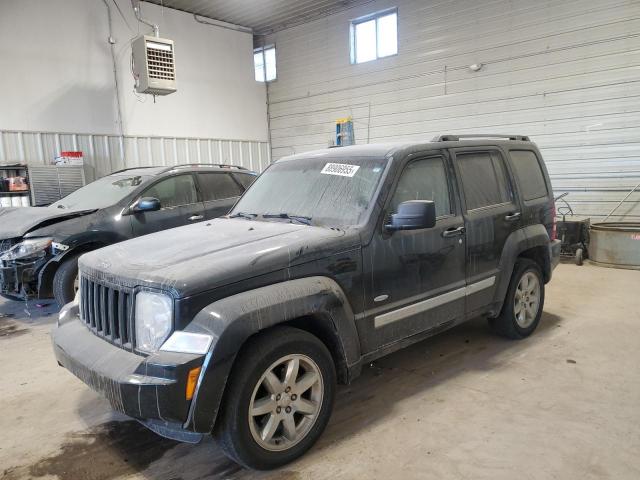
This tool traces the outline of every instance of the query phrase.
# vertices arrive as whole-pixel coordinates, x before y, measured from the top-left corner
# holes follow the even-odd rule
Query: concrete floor
[[[112,413],[107,403],[53,361],[48,333],[55,319],[55,307],[29,307],[31,318],[24,313],[25,304],[0,303],[0,313],[15,315],[0,320],[0,476],[7,480],[27,478],[59,478],[63,480],[248,478],[281,479],[313,478],[554,479],[639,479],[640,470],[640,271],[615,270],[589,266],[580,266],[560,265],[547,291],[545,313],[536,334],[524,341],[508,341],[492,335],[481,318],[375,362],[353,385],[341,388],[330,425],[318,444],[305,457],[279,471],[268,473],[247,472],[224,458],[210,438],[195,447],[164,440],[125,417]]]

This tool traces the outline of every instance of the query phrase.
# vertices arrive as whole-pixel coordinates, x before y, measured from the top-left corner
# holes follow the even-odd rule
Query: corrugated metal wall
[[[571,192],[567,199],[579,214],[602,217],[640,181],[640,0],[560,1],[500,0],[450,0],[444,1],[400,0],[396,2],[376,1],[318,21],[279,32],[265,41],[276,43],[278,79],[269,86],[271,137],[273,158],[326,146],[335,134],[334,120],[350,114],[354,117],[357,143],[430,139],[438,133],[515,133],[529,135],[542,148],[556,192]],[[360,65],[349,64],[349,21],[354,18],[397,5],[399,20],[399,55]],[[612,218],[640,219],[640,191],[628,199]],[[467,66],[482,62],[485,68],[473,73]]]
[[[143,137],[129,136],[121,137],[114,135],[10,131],[0,131],[0,163],[48,164],[62,151],[82,151],[84,155],[86,178],[88,182],[117,170],[137,166],[186,164],[184,163],[227,163],[241,166],[260,172],[269,164],[269,148],[266,142],[201,138]]]

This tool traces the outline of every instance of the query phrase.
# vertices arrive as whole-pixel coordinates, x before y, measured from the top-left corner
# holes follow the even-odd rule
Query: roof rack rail
[[[169,171],[180,168],[195,167],[215,167],[233,169],[244,170],[248,170],[247,168],[237,165],[226,164],[216,163],[193,163],[189,164],[180,164],[176,165],[168,166],[163,172]]]
[[[452,135],[447,134],[434,137],[432,141],[436,142],[453,141],[460,141],[460,139],[467,138],[473,139],[474,138],[501,138],[510,140],[515,141],[530,141],[529,136],[519,135],[490,134],[466,134]]]
[[[155,166],[132,166],[134,167],[130,167],[119,170],[109,173],[109,175],[111,175],[124,172],[131,170],[143,169],[148,168],[158,168]]]

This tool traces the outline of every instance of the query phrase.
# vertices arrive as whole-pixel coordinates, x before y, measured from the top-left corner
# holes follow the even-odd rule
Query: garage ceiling
[[[179,10],[246,27],[252,28],[256,35],[273,33],[273,32],[304,23],[359,5],[369,3],[373,0],[145,0],[152,3]]]

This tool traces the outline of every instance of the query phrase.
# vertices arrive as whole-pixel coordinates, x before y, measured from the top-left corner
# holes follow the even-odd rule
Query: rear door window
[[[199,173],[198,176],[201,189],[204,201],[220,200],[239,196],[242,192],[240,185],[227,173]]]
[[[538,159],[534,152],[523,150],[510,151],[510,154],[513,167],[522,196],[525,201],[532,200],[548,196],[548,191],[543,172]]]
[[[235,179],[239,181],[245,190],[250,186],[257,177],[257,175],[242,173],[234,173],[233,175]]]
[[[512,198],[511,191],[505,166],[501,156],[498,152],[466,152],[456,154],[457,161],[462,181],[467,211],[511,202]]]

